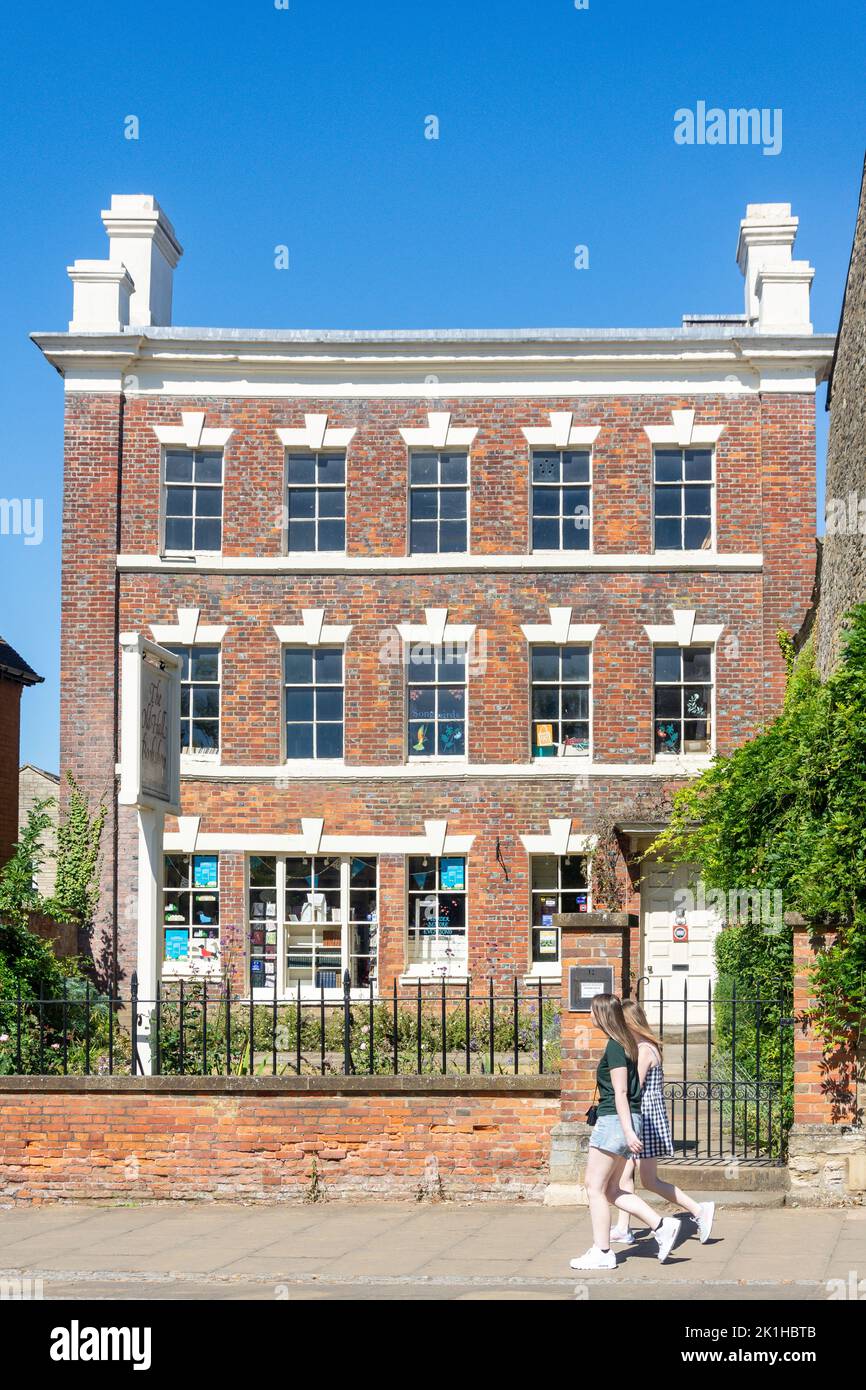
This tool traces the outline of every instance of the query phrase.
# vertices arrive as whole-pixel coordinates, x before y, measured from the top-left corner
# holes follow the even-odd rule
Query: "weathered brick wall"
[[[814,406],[806,395],[608,397],[313,400],[132,397],[124,404],[122,439],[118,397],[84,396],[69,398],[64,587],[64,760],[97,796],[113,783],[116,631],[175,623],[178,606],[200,608],[202,622],[228,624],[223,650],[222,761],[228,765],[281,764],[281,658],[273,625],[299,622],[302,608],[323,607],[328,623],[353,625],[346,652],[345,758],[350,766],[404,763],[404,672],[382,660],[383,639],[399,622],[422,621],[424,607],[448,606],[452,622],[474,623],[486,643],[483,667],[470,675],[468,741],[471,762],[529,762],[529,657],[520,624],[545,622],[549,606],[571,605],[574,621],[602,624],[594,649],[594,755],[597,763],[652,761],[652,653],[643,624],[669,621],[671,606],[696,609],[699,621],[726,625],[717,654],[717,744],[725,752],[752,735],[779,702],[784,674],[775,631],[799,626],[811,593],[814,558]],[[529,449],[521,427],[548,424],[550,410],[572,410],[575,423],[601,426],[593,453],[594,550],[598,554],[651,552],[652,452],[644,426],[670,423],[670,409],[694,407],[699,424],[725,424],[717,450],[717,541],[720,552],[764,552],[765,572],[513,573],[413,574],[255,575],[114,573],[115,536],[122,552],[155,554],[159,547],[159,447],[152,425],[179,422],[181,409],[204,409],[207,425],[233,428],[225,453],[224,552],[227,556],[279,556],[285,456],[275,429],[302,424],[304,412],[327,412],[331,426],[357,428],[346,463],[349,555],[404,555],[407,529],[407,451],[399,428],[426,424],[430,406],[453,411],[453,424],[479,428],[471,453],[471,551],[516,555],[528,551]],[[183,813],[201,816],[201,832],[295,832],[300,814],[324,816],[327,834],[418,834],[425,819],[448,818],[450,833],[476,835],[469,861],[469,944],[471,969],[505,977],[529,964],[528,862],[519,836],[546,831],[549,816],[570,816],[576,833],[592,833],[601,809],[616,814],[660,789],[659,778],[581,777],[579,765],[569,777],[526,780],[447,775],[430,780],[383,779],[275,783],[265,780],[184,781]],[[380,980],[385,987],[405,966],[403,864],[381,858]],[[131,969],[135,927],[135,841],[133,817],[119,811],[117,908],[123,975]],[[226,854],[221,865],[225,941],[242,933],[243,859]],[[103,911],[110,919],[115,904],[110,874],[116,827],[106,827]],[[509,876],[496,860],[497,835]]]
[[[7,861],[18,838],[19,753],[20,739],[20,705],[22,686],[17,682],[0,677],[0,866]]]
[[[840,623],[852,604],[866,602],[866,164],[848,277],[836,361],[833,371],[826,480],[827,532],[824,542],[820,602],[817,620],[817,648],[820,670],[827,675],[840,655]],[[844,521],[840,528],[834,506],[844,508]]]
[[[407,1080],[322,1083],[227,1083],[215,1078],[72,1082],[1,1078],[0,1083],[0,1197],[6,1201],[183,1199],[190,1200],[304,1201],[317,1180],[325,1197],[410,1197],[540,1198],[546,1185],[550,1132],[559,1115],[558,1087],[551,1082],[478,1079],[455,1087],[448,1079],[410,1086]]]
[[[60,679],[61,697],[60,742],[60,774],[70,771],[95,806],[103,799],[108,810],[101,845],[100,900],[91,949],[99,961],[108,959],[115,912],[115,863],[117,816],[115,790],[116,730],[118,699],[117,553],[123,406],[117,393],[69,393],[65,399],[65,430],[61,597],[62,614]]]

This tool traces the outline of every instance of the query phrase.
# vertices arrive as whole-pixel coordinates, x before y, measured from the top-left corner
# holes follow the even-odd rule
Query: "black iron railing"
[[[0,1071],[8,1074],[119,1075],[293,1075],[551,1074],[559,1071],[559,985],[513,980],[510,987],[448,982],[393,987],[387,994],[354,990],[346,971],[342,991],[297,989],[293,996],[234,996],[226,983],[200,979],[157,984],[153,999],[140,996],[135,973],[129,995],[100,994],[89,985],[72,993],[66,986],[61,998],[0,999]]]

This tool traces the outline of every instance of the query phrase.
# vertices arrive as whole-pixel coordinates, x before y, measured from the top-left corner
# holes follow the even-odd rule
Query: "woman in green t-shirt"
[[[620,1182],[627,1160],[640,1155],[642,1148],[641,1085],[637,1068],[638,1047],[634,1037],[626,1025],[621,1002],[615,995],[601,994],[592,999],[592,1019],[609,1038],[596,1072],[598,1096],[597,1119],[592,1131],[585,1175],[594,1244],[584,1255],[570,1262],[572,1269],[612,1269],[616,1267],[616,1257],[610,1246],[611,1214],[608,1193],[618,1210],[634,1215],[652,1230],[658,1243],[658,1258],[662,1263],[667,1257],[680,1229],[674,1218],[661,1218],[638,1196],[623,1189]]]

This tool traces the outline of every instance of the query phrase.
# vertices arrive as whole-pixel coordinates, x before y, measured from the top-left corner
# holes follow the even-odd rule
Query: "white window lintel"
[[[550,411],[549,415],[551,423],[549,427],[523,427],[522,432],[530,445],[558,448],[592,447],[600,430],[601,426],[574,426],[573,421],[573,411]]]
[[[468,448],[473,442],[477,433],[477,428],[451,426],[451,412],[431,412],[427,411],[428,425],[424,427],[409,427],[400,429],[404,442],[411,447],[425,447],[435,449],[458,448]]]
[[[682,610],[672,609],[673,620],[672,624],[644,624],[646,631],[652,644],[670,644],[684,647],[696,644],[713,645],[718,642],[724,629],[724,624],[697,624],[695,610]]]
[[[154,641],[160,644],[177,644],[185,646],[202,645],[220,645],[228,629],[227,625],[200,625],[200,608],[177,608],[177,623],[168,625],[150,624],[150,628]]]
[[[591,853],[596,846],[598,837],[593,834],[578,834],[572,832],[572,818],[548,818],[549,833],[538,835],[521,835],[520,838],[528,854],[552,854],[560,857],[575,853]]]
[[[356,428],[336,428],[328,425],[329,416],[325,413],[304,413],[304,427],[280,427],[276,429],[276,434],[284,446],[309,450],[314,452],[324,449],[347,449],[356,433]]]
[[[180,446],[190,449],[205,448],[223,448],[233,433],[232,428],[213,428],[204,426],[205,412],[181,411],[182,424],[178,426],[158,425],[152,426],[160,444]]]
[[[725,425],[695,425],[695,410],[690,408],[671,411],[672,422],[671,426],[643,426],[652,444],[660,446],[664,445],[682,447],[711,446],[716,444],[724,430]]]
[[[304,609],[302,613],[302,623],[298,625],[274,625],[274,630],[281,644],[301,643],[310,646],[315,646],[327,644],[345,645],[352,630],[352,625],[326,625],[324,621],[325,609]]]
[[[473,639],[476,628],[474,624],[454,624],[448,621],[448,608],[428,608],[424,610],[426,620],[424,624],[397,624],[397,630],[404,642],[427,642],[436,648],[446,643],[470,643]]]
[[[521,624],[521,630],[529,643],[547,643],[563,645],[567,642],[592,643],[600,629],[600,624],[575,624],[571,622],[572,607],[549,607],[550,622],[546,624]]]

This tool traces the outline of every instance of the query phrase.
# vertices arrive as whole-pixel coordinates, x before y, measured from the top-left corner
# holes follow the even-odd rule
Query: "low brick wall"
[[[99,1078],[0,1077],[0,1199],[26,1202],[69,1200],[231,1200],[299,1202],[312,1197],[417,1197],[541,1199],[547,1182],[551,1129],[559,1120],[559,1082],[530,1077],[430,1078]]]

